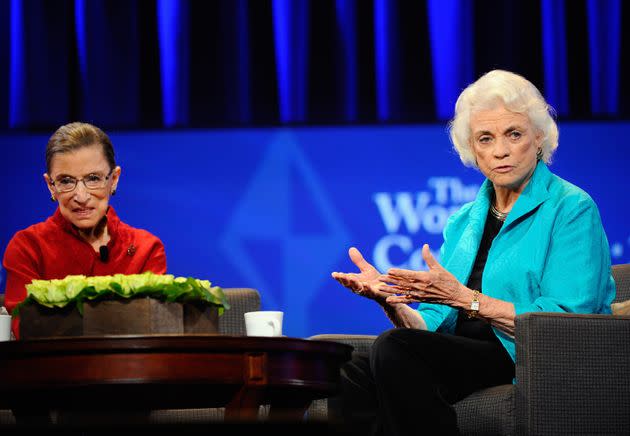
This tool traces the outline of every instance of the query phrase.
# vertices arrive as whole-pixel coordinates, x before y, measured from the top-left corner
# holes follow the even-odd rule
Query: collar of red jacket
[[[113,244],[118,234],[118,229],[120,222],[120,220],[113,207],[109,204],[106,215],[108,232],[110,239],[110,243]],[[58,207],[52,217],[53,222],[61,228],[62,230],[75,236],[81,238],[78,231],[78,228],[68,221],[61,213]]]

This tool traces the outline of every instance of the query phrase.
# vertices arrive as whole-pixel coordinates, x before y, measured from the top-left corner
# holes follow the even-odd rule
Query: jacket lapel
[[[550,197],[548,190],[549,181],[551,177],[551,173],[548,168],[543,162],[539,162],[528,184],[518,198],[501,229],[500,234],[508,230],[511,226],[522,217],[528,214]]]
[[[453,255],[445,267],[463,283],[467,283],[477,254],[482,237],[493,191],[492,183],[487,178],[483,183],[471,208],[468,222],[465,227],[458,242]],[[548,168],[543,162],[539,162],[528,184],[515,203],[499,233],[503,233],[522,217],[528,214],[550,197],[548,190],[551,173]]]
[[[489,206],[492,189],[491,183],[486,179],[483,183],[471,208],[468,215],[468,220],[462,232],[459,240],[447,268],[459,281],[465,284],[468,281],[476,256],[482,238]]]

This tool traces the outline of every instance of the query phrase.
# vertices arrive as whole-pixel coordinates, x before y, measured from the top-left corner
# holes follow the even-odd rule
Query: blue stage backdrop
[[[381,271],[393,266],[424,268],[419,249],[426,241],[436,253],[442,241],[441,232],[448,216],[462,204],[473,199],[483,178],[477,171],[463,166],[452,148],[444,125],[371,127],[320,127],[217,130],[110,132],[123,171],[117,195],[111,201],[122,219],[131,225],[149,230],[160,237],[166,246],[169,274],[205,278],[222,287],[255,287],[262,293],[262,308],[285,311],[285,334],[302,337],[330,332],[375,334],[391,326],[380,309],[372,302],[353,295],[331,279],[330,272],[355,270],[347,256],[348,247],[357,246]],[[628,190],[630,180],[628,142],[630,123],[561,123],[560,146],[551,167],[554,172],[588,191],[598,204],[611,247],[612,263],[630,262],[630,238]],[[0,245],[3,251],[14,232],[47,217],[55,210],[41,176],[45,171],[44,150],[48,134],[15,134],[0,135],[0,180],[5,208],[0,216]]]

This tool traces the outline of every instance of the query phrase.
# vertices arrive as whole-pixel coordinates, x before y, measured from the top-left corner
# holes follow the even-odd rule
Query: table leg
[[[226,405],[225,412],[225,421],[253,421],[257,420],[259,408],[262,400],[262,393],[260,389],[252,388],[247,386],[243,386],[231,401]]]

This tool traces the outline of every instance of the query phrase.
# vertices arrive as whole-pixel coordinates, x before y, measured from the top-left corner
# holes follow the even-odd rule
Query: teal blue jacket
[[[517,315],[534,312],[610,313],[610,306],[615,296],[615,284],[611,274],[611,264],[609,246],[596,204],[586,192],[553,174],[544,163],[540,162],[526,187],[517,200],[490,248],[482,279],[482,292],[487,296],[514,303]],[[444,241],[440,253],[440,263],[462,283],[467,284],[480,243],[493,191],[492,185],[487,179],[482,185],[475,201],[464,205],[450,217],[444,230]],[[422,303],[417,307],[429,330],[453,333],[459,311],[448,306]],[[514,338],[493,327],[494,332],[514,360],[515,358]]]

